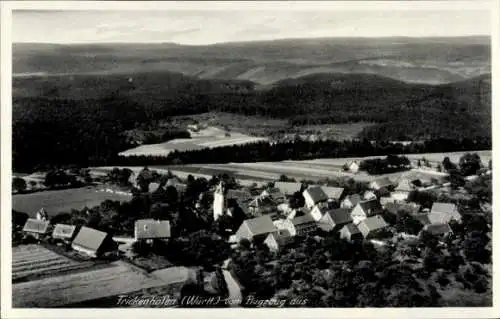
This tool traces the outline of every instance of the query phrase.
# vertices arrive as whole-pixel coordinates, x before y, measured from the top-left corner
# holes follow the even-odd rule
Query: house
[[[373,181],[369,184],[369,188],[373,190],[378,190],[383,188],[390,189],[394,186],[392,182],[389,178],[385,177],[383,178],[377,179]]]
[[[258,216],[263,215],[267,213],[270,213],[276,210],[277,204],[271,198],[267,196],[264,197],[260,196],[256,196],[252,201],[248,203],[248,211],[255,216]]]
[[[344,168],[345,171],[348,171],[352,173],[358,173],[359,171],[359,163],[355,161],[352,161],[352,162],[344,164],[343,168]]]
[[[83,226],[78,233],[75,238],[72,244],[73,249],[79,252],[95,258],[100,256],[106,253],[115,252],[117,251],[118,247],[117,243],[113,241],[110,235],[104,232],[100,231],[87,227]]]
[[[362,234],[365,239],[369,238],[382,237],[386,237],[388,234],[387,229],[388,225],[381,215],[376,215],[367,218],[361,221],[357,226],[359,230]]]
[[[462,220],[461,215],[458,211],[458,207],[454,204],[450,203],[435,202],[432,207],[430,212],[428,215],[429,221],[433,224],[440,224],[447,223],[454,220],[460,223]]]
[[[318,222],[318,226],[323,230],[328,232],[333,230],[342,228],[345,225],[353,222],[350,212],[350,209],[346,208],[338,208],[340,209],[331,210],[327,211]]]
[[[167,220],[143,219],[140,219],[135,221],[134,232],[134,236],[136,241],[141,240],[147,240],[160,239],[165,240],[171,238],[171,229],[170,222]]]
[[[369,201],[364,201],[359,203],[352,209],[351,214],[352,219],[354,224],[358,224],[361,221],[367,218],[380,213],[383,209],[378,200],[371,200]]]
[[[384,207],[388,212],[394,215],[415,215],[419,213],[421,209],[421,205],[413,203],[389,203],[384,206]]]
[[[391,197],[396,201],[401,202],[406,201],[410,192],[414,190],[416,187],[407,179],[401,179],[397,186],[391,194]]]
[[[369,200],[376,199],[377,197],[375,193],[372,191],[368,190],[363,193],[363,200]]]
[[[280,192],[286,196],[292,196],[296,193],[301,191],[302,189],[302,184],[298,182],[284,182],[278,181],[274,183],[274,188],[278,189]]]
[[[242,202],[247,202],[251,200],[252,198],[252,196],[249,191],[231,189],[227,189],[226,194],[226,199],[229,200],[235,200],[239,203]]]
[[[325,213],[331,210],[327,205],[320,203],[319,203],[312,208],[309,213],[314,219],[315,221],[319,221],[323,216]]]
[[[431,224],[424,226],[424,227],[421,232],[426,232],[435,236],[447,236],[453,233],[453,232],[451,228],[448,223],[443,223],[445,224]]]
[[[277,188],[268,188],[270,189],[263,190],[261,194],[259,195],[262,197],[269,197],[277,203],[282,203],[286,201],[286,196]]]
[[[379,200],[380,203],[383,208],[384,208],[388,205],[396,203],[396,200],[394,198],[390,197],[381,197]]]
[[[292,219],[278,219],[280,220],[273,221],[273,223],[278,230],[285,230],[290,233],[291,236],[293,237],[297,235],[295,226],[294,225],[292,221]]]
[[[259,240],[264,240],[268,234],[277,232],[278,230],[269,216],[263,216],[245,220],[240,226],[235,234],[238,242],[239,242],[243,239],[258,241]]]
[[[52,233],[52,237],[55,239],[60,239],[67,242],[71,242],[75,236],[76,234],[76,229],[77,227],[73,225],[61,224],[56,224]]]
[[[352,208],[356,206],[357,204],[363,200],[361,196],[359,194],[356,194],[348,196],[341,202],[341,208]]]
[[[328,197],[325,193],[322,188],[317,186],[318,187],[310,187],[303,191],[303,196],[305,200],[305,203],[306,207],[310,209],[319,203],[328,201]]]
[[[332,187],[325,186],[321,186],[321,188],[326,195],[329,202],[330,201],[334,201],[338,203],[340,203],[341,200],[344,193],[344,188]]]
[[[24,225],[23,230],[23,232],[36,238],[39,239],[45,235],[48,234],[50,225],[49,221],[30,218],[29,218]]]
[[[359,240],[363,239],[363,236],[357,226],[352,223],[351,223],[342,227],[339,232],[340,238],[343,239],[350,241]]]
[[[317,230],[317,226],[316,222],[312,216],[309,214],[307,214],[302,216],[296,217],[292,220],[292,222],[295,228],[296,234],[300,236],[304,236],[316,230]]]
[[[282,248],[289,243],[293,242],[293,237],[289,231],[284,229],[282,230],[277,231],[279,232],[269,234],[264,241],[264,244],[269,247],[270,251],[275,252],[279,251]]]

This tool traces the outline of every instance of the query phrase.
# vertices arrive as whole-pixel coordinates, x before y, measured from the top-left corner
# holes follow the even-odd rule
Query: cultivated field
[[[363,172],[355,174],[343,171],[341,166],[352,161],[359,161],[367,158],[356,158],[332,158],[296,161],[244,163],[212,164],[197,164],[173,166],[168,167],[173,171],[195,172],[201,174],[210,174],[215,171],[232,173],[238,176],[244,176],[250,179],[255,178],[262,180],[276,180],[281,174],[300,180],[304,179],[311,180],[328,178],[351,177],[361,181],[371,181],[382,176],[377,176],[369,175]],[[451,161],[458,163],[459,159],[465,152],[457,152],[453,153],[441,153],[411,154],[406,156],[413,162],[424,157],[430,162],[433,167],[442,162],[445,157],[449,157]],[[421,179],[440,178],[444,175],[432,170],[420,170],[416,169],[409,172],[403,172],[382,175],[396,179],[402,176],[411,179]],[[491,151],[478,151],[484,165],[487,165],[492,156]]]
[[[118,261],[105,268],[61,276],[46,278],[38,280],[20,283],[13,285],[13,307],[55,307],[79,303],[86,301],[130,293],[144,289],[164,286],[175,283],[183,282],[188,279],[188,271],[174,270],[167,272],[158,272],[158,275],[152,274],[147,274],[121,261]]]
[[[28,277],[35,277],[49,274],[53,275],[59,273],[89,267],[94,264],[91,262],[79,262],[58,254],[39,245],[20,245],[12,248],[12,280],[15,282]]]
[[[32,217],[34,217],[37,211],[42,207],[49,213],[69,212],[73,209],[82,209],[86,207],[90,208],[95,206],[106,200],[127,201],[132,197],[115,193],[101,192],[96,188],[78,188],[76,189],[71,189],[50,191],[46,191],[28,194],[18,194],[12,196],[12,209],[18,211],[27,213]]]
[[[165,156],[176,150],[181,151],[193,150],[207,148],[211,148],[252,143],[260,141],[266,141],[268,138],[250,136],[235,132],[231,132],[230,136],[226,136],[223,130],[213,127],[209,127],[198,132],[193,132],[190,139],[175,139],[164,143],[144,145],[118,153],[122,156],[138,156],[142,155],[161,156]]]

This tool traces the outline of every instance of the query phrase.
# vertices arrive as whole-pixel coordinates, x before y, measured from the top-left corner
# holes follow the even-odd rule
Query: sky
[[[434,1],[425,5],[413,2],[407,4],[389,1],[378,6],[340,5],[334,2],[324,2],[317,4],[291,3],[268,5],[264,2],[221,4],[207,2],[188,5],[179,3],[143,4],[139,7],[130,5],[126,7],[122,6],[101,7],[96,11],[96,6],[88,7],[88,3],[78,7],[59,8],[50,6],[34,10],[14,10],[12,14],[12,42],[72,43],[129,42],[171,42],[193,45],[292,38],[345,37],[379,37],[402,36],[414,37],[491,35],[491,16],[489,3],[483,2],[456,3],[447,1]]]

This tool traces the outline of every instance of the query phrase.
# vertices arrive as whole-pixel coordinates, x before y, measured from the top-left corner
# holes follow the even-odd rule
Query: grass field
[[[38,280],[20,283],[13,285],[13,307],[57,307],[76,303],[130,293],[150,288],[165,286],[175,283],[184,282],[189,278],[187,272],[173,270],[166,274],[163,272],[156,275],[153,273],[149,275],[121,261],[118,261],[105,268],[61,276],[46,278]]]
[[[33,278],[39,276],[47,275],[48,273],[53,274],[89,267],[94,264],[91,262],[79,262],[58,254],[39,245],[20,245],[12,248],[12,277],[13,283],[26,278]]]
[[[99,192],[97,188],[79,188],[75,189],[71,189],[51,191],[46,191],[28,194],[12,195],[12,209],[18,211],[28,213],[32,218],[36,213],[42,207],[50,214],[61,212],[68,212],[72,209],[82,209],[86,207],[90,208],[95,206],[106,200],[128,201],[132,198],[129,196],[105,192]]]
[[[118,153],[122,156],[146,155],[159,156],[165,156],[174,151],[174,150],[183,151],[207,148],[213,148],[234,145],[244,144],[267,140],[267,138],[259,137],[255,137],[236,132],[231,132],[230,136],[226,136],[223,130],[213,127],[209,127],[192,134],[190,139],[175,139],[164,143],[144,145]]]

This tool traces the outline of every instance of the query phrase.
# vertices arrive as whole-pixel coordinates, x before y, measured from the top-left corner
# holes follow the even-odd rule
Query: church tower
[[[224,213],[225,207],[224,187],[222,182],[220,182],[216,189],[214,193],[213,208],[213,213],[214,221],[218,219]]]

